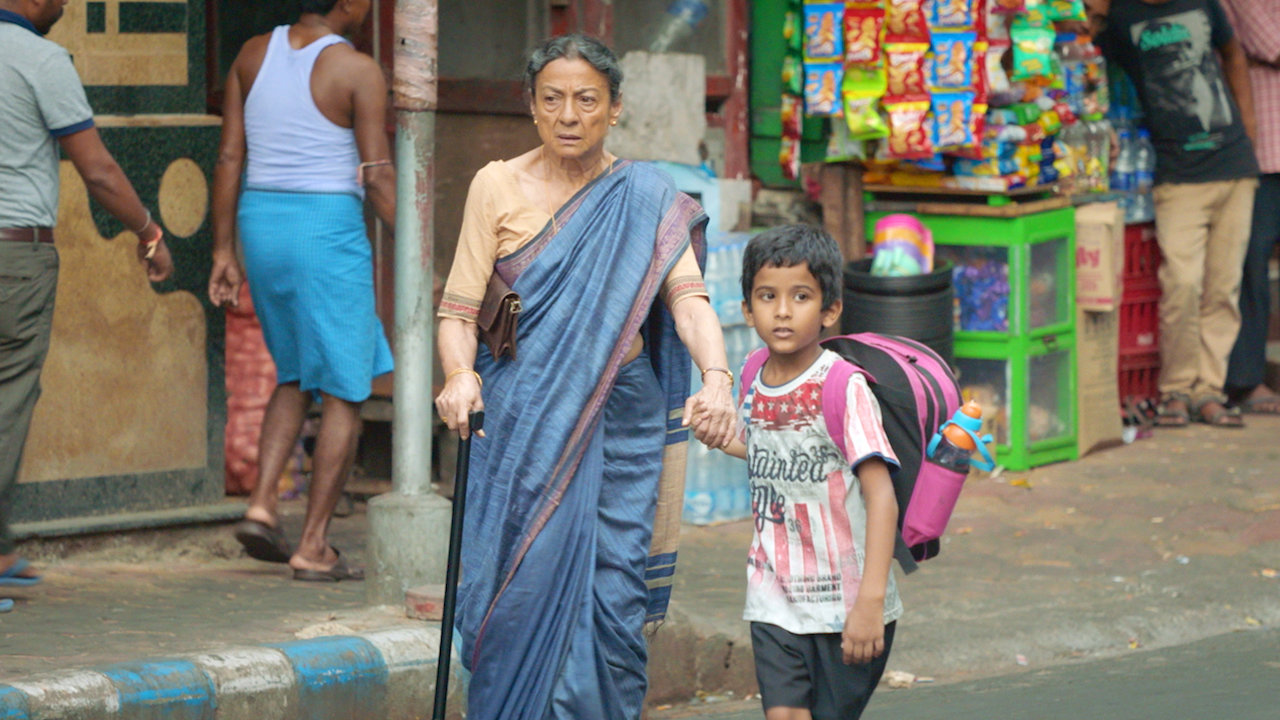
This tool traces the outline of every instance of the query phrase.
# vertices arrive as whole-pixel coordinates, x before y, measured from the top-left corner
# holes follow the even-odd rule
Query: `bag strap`
[[[765,346],[749,353],[744,363],[739,379],[740,384],[739,391],[739,398],[745,398],[753,383],[769,356],[769,350]]]
[[[847,396],[849,380],[856,373],[861,373],[873,384],[875,379],[865,371],[846,359],[841,358],[832,368],[823,387],[823,414],[829,433],[844,457],[847,457],[844,429],[844,419],[847,412]],[[900,528],[895,533],[895,539],[893,555],[906,575],[918,570],[918,564],[904,540]]]

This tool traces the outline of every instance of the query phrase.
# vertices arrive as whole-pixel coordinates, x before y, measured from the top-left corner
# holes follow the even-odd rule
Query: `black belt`
[[[53,228],[43,227],[28,227],[26,228],[0,228],[0,241],[40,243],[54,243]]]

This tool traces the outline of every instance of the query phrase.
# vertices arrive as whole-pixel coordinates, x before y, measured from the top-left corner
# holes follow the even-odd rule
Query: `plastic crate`
[[[1154,288],[1158,290],[1158,271],[1162,257],[1158,242],[1154,223],[1126,225],[1124,232],[1124,263],[1122,272],[1124,294],[1142,293]]]
[[[1158,383],[1161,364],[1159,352],[1126,352],[1122,351],[1119,358],[1119,369],[1118,384],[1119,394],[1122,405],[1129,401],[1154,400],[1159,396]]]
[[[1131,294],[1125,293],[1119,308],[1119,350],[1121,354],[1158,352],[1159,330],[1159,305],[1160,295],[1159,288]]]

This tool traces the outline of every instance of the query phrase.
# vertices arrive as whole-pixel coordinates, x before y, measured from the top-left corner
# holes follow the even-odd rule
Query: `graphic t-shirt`
[[[744,620],[770,623],[797,634],[841,632],[855,600],[863,574],[867,514],[855,468],[866,459],[879,456],[894,470],[898,463],[883,430],[879,406],[861,373],[855,373],[848,382],[846,415],[842,423],[848,456],[842,456],[823,415],[823,385],[833,364],[845,361],[827,349],[804,373],[784,385],[773,388],[757,377],[741,401],[742,438],[745,442],[755,527],[747,565],[748,585]],[[903,611],[891,572],[885,596],[884,623],[895,621]]]
[[[1157,155],[1156,182],[1204,182],[1235,179],[1259,174],[1255,156],[1215,50],[1233,38],[1232,28],[1217,0],[1179,0],[1153,5],[1137,0],[1113,0],[1105,29],[1098,41],[1108,59],[1119,63],[1133,81],[1140,98]]]

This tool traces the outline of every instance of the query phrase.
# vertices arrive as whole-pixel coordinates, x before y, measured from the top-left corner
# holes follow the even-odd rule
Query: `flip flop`
[[[0,599],[0,613],[6,613],[10,611],[14,608],[14,601],[11,599]]]
[[[38,576],[23,576],[19,574],[31,566],[28,561],[20,557],[14,564],[4,571],[0,573],[0,586],[15,586],[24,587],[36,585],[41,582],[42,578]]]
[[[278,563],[287,563],[292,556],[293,552],[289,543],[283,532],[278,528],[273,528],[257,520],[245,519],[235,525],[234,537],[244,548],[249,556],[260,561]]]
[[[1280,415],[1280,396],[1276,395],[1267,395],[1258,397],[1251,397],[1239,403],[1238,406],[1243,412],[1248,414],[1271,415]]]
[[[348,567],[335,547],[335,553],[338,553],[338,559],[334,566],[326,570],[300,569],[295,569],[293,575],[294,580],[306,582],[337,582],[345,580],[356,581],[364,581],[365,574],[363,568],[354,568]]]
[[[1198,421],[1211,426],[1218,427],[1240,429],[1244,427],[1244,423],[1241,410],[1235,407],[1229,407],[1216,400],[1211,399],[1199,403],[1195,408],[1195,416]],[[1215,403],[1219,408],[1205,413],[1205,407]]]

